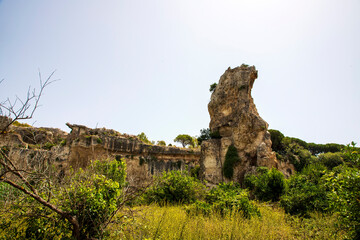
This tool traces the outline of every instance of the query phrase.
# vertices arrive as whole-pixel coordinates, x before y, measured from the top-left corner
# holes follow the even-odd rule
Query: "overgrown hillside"
[[[205,187],[204,183],[199,180],[195,172],[183,171],[169,171],[155,177],[152,184],[142,189],[129,188],[125,180],[126,164],[120,160],[105,160],[93,162],[88,168],[79,170],[60,181],[49,172],[47,176],[42,175],[40,169],[36,169],[31,173],[32,179],[27,182],[19,182],[20,188],[13,187],[10,180],[0,182],[0,202],[1,206],[0,231],[0,239],[167,239],[360,239],[360,153],[354,142],[346,146],[333,144],[325,145],[308,144],[298,139],[285,137],[279,131],[271,130],[274,146],[279,160],[287,158],[297,164],[297,172],[286,180],[283,174],[274,168],[258,167],[255,173],[246,175],[243,185],[232,183],[222,183],[211,189]],[[37,195],[48,204],[39,201],[23,189],[32,187]],[[73,232],[76,227],[65,214],[69,214],[77,220],[79,235]],[[2,150],[2,161],[7,159],[6,151]],[[55,206],[56,211],[48,206]]]

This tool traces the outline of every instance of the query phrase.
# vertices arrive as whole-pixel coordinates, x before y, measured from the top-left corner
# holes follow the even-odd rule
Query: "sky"
[[[56,70],[52,80],[60,79],[46,88],[39,107],[33,118],[27,122],[38,127],[54,127],[69,131],[65,123],[85,125],[92,128],[103,127],[134,135],[144,132],[151,141],[164,140],[170,144],[178,134],[200,135],[200,129],[208,128],[210,119],[207,108],[210,98],[209,86],[218,80],[228,67],[235,68],[243,63],[256,66],[259,73],[253,88],[252,95],[260,116],[269,123],[269,128],[279,130],[285,135],[299,138],[309,142],[346,144],[352,141],[360,142],[360,0],[242,0],[126,0],[61,0],[56,1],[40,0],[0,0],[0,79],[5,79],[0,85],[0,100],[17,96],[24,99],[29,86],[39,89],[39,71],[44,79]]]

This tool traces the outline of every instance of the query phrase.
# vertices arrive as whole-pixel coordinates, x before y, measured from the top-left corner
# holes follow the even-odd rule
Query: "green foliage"
[[[126,226],[122,225],[114,225],[112,233],[114,234],[111,239],[173,239],[192,240],[199,239],[203,240],[218,239],[235,240],[253,239],[251,240],[284,239],[298,240],[309,239],[325,240],[332,239],[341,240],[345,239],[344,231],[335,228],[334,223],[336,216],[320,214],[313,214],[310,219],[306,219],[295,216],[290,217],[275,205],[263,204],[255,203],[261,212],[261,217],[243,218],[241,212],[230,214],[223,216],[216,213],[212,213],[205,217],[201,214],[187,214],[186,209],[181,206],[170,206],[160,207],[156,205],[136,208],[131,218],[128,218]]]
[[[205,201],[197,201],[191,206],[187,209],[188,212],[194,214],[199,214],[208,215],[212,213],[219,213],[223,216],[237,212],[241,212],[242,216],[246,218],[249,218],[253,216],[260,216],[260,213],[257,207],[252,203],[250,201],[248,197],[248,192],[237,185],[231,182],[232,183],[221,183],[216,187],[212,189],[206,194]]]
[[[101,138],[97,138],[96,140],[98,144],[101,144],[103,142]]]
[[[202,198],[205,192],[205,186],[198,180],[191,176],[188,172],[176,171],[171,171],[169,172],[163,172],[161,176],[155,177],[155,181],[154,185],[147,190],[143,197],[143,201],[148,204],[154,202],[161,203],[170,203],[175,204],[184,203],[182,204],[192,203],[196,200]]]
[[[225,161],[223,167],[223,173],[226,178],[230,179],[233,177],[234,169],[235,165],[241,161],[238,155],[238,153],[236,148],[234,145],[230,145],[225,156]]]
[[[286,190],[286,185],[284,176],[281,172],[274,168],[269,171],[263,168],[258,169],[258,175],[251,174],[246,176],[244,182],[245,186],[250,189],[256,198],[263,201],[271,201],[275,202],[280,200],[280,196],[284,194]]]
[[[36,186],[40,196],[63,211],[73,216],[75,216],[79,223],[81,239],[102,238],[104,235],[104,228],[115,212],[119,207],[123,200],[123,188],[126,184],[125,180],[126,176],[126,165],[122,161],[112,160],[94,161],[89,167],[84,170],[81,169],[65,178],[60,185],[55,183],[50,192],[46,184],[40,185],[40,181]],[[6,201],[12,201],[10,205],[11,211],[9,214],[9,219],[16,219],[16,224],[9,220],[0,218],[0,228],[5,229],[2,233],[0,230],[0,238],[5,235],[5,239],[71,239],[71,231],[72,227],[70,223],[59,215],[39,203],[32,198],[19,191],[14,191],[14,195],[11,200],[7,195]],[[7,191],[8,189],[4,183],[0,183],[0,196],[2,196],[2,191]],[[3,199],[0,197],[1,204],[4,204]],[[16,198],[17,195],[21,195],[21,197]]]
[[[309,164],[299,173],[291,177],[288,181],[288,191],[281,199],[280,203],[287,213],[310,216],[313,211],[321,212],[328,212],[340,217],[339,220],[339,226],[350,234],[350,239],[360,239],[360,171],[357,164],[360,156],[358,150],[355,146],[355,142],[344,148],[342,153],[338,153],[327,152],[319,155],[318,160],[313,163]]]
[[[32,127],[32,126],[26,123],[21,123],[17,121],[15,121],[11,124],[18,127]]]
[[[145,143],[146,144],[153,145],[153,143],[149,140],[144,132],[141,132],[138,136],[137,134],[138,139]]]
[[[210,85],[210,87],[209,91],[211,92],[215,91],[216,87],[217,87],[217,83],[214,83]]]
[[[316,162],[316,157],[312,155],[310,151],[303,147],[307,144],[306,143],[299,139],[294,138],[284,137],[282,141],[282,143],[284,147],[284,151],[279,153],[280,154],[282,159],[289,161],[295,166],[296,171],[300,172],[304,167],[311,163]]]
[[[120,159],[117,159],[113,160],[107,160],[99,161],[101,160],[96,160],[91,164],[90,168],[93,168],[93,172],[97,174],[103,175],[107,178],[119,183],[120,186],[125,186],[126,184],[126,177],[127,175],[126,170],[126,166],[125,162]]]
[[[23,211],[20,210],[16,204],[11,209],[12,213],[2,213],[0,220],[0,240],[15,239],[33,240],[44,239],[58,240],[63,239],[71,239],[71,233],[69,225],[66,221],[60,221],[56,214],[36,203],[30,203],[34,201],[26,198],[22,198],[27,204],[31,204],[31,211],[23,208],[22,207]]]
[[[213,139],[220,139],[221,137],[220,133],[218,132],[220,131],[216,131],[212,132],[211,130],[210,134],[210,138]]]
[[[318,161],[329,169],[331,170],[332,169],[344,163],[341,153],[337,153],[327,152],[328,153],[323,153],[318,156]]]
[[[324,184],[329,190],[328,196],[330,200],[330,209],[339,214],[342,227],[348,229],[352,232],[353,239],[360,239],[360,173],[359,169],[343,166],[336,167],[332,172],[325,175],[322,180],[323,180]]]
[[[198,165],[190,169],[190,176],[195,177],[193,178],[199,179],[200,177],[200,166]]]
[[[102,229],[105,224],[117,207],[117,202],[121,193],[121,189],[119,183],[107,178],[103,175],[94,174],[85,177],[84,175],[80,173],[74,177],[72,182],[65,192],[61,194],[60,198],[62,209],[77,217],[80,227],[82,239],[87,239],[91,237],[97,237],[101,236],[103,232]]]
[[[272,150],[276,152],[280,152],[284,151],[284,146],[282,142],[284,136],[281,132],[277,130],[269,129],[268,131],[270,132],[271,136],[272,146]]]
[[[17,199],[22,195],[22,192],[19,190],[12,187],[6,183],[4,182],[0,182],[0,208],[8,202],[12,202]],[[3,167],[0,167],[0,171],[1,169]]]
[[[344,147],[344,145],[332,143],[322,144],[308,143],[308,148],[307,148],[313,155],[317,155],[317,154],[330,152],[334,153],[337,152],[341,152]]]
[[[100,161],[98,160],[93,162],[86,170],[79,170],[70,180],[70,184],[60,192],[59,201],[62,209],[72,215],[76,216],[80,226],[81,233],[81,237],[85,239],[97,237],[101,237],[104,233],[103,228],[112,215],[116,210],[122,199],[122,190],[126,183],[126,166],[123,161],[113,160],[108,160]]]
[[[177,136],[174,140],[174,142],[178,142],[182,144],[183,147],[187,147],[185,146],[189,145],[193,147],[195,146],[195,143],[194,138],[189,135],[185,134],[181,134]]]
[[[166,142],[162,140],[161,140],[157,142],[157,145],[162,146],[166,146]]]
[[[328,209],[329,203],[327,198],[327,194],[326,189],[323,184],[320,184],[321,177],[326,174],[326,166],[319,164],[312,164],[304,168],[302,172],[292,176],[287,182],[288,190],[286,194],[281,197],[280,204],[285,210],[288,213],[294,215],[298,214],[303,215],[308,215],[312,211],[317,211],[324,212]]]
[[[341,164],[340,159],[341,156],[339,154],[335,155],[327,154],[328,153],[334,153],[339,152],[343,149],[344,145],[336,144],[333,143],[323,144],[308,143],[298,138],[286,137],[278,130],[269,130],[271,136],[272,144],[272,148],[276,153],[277,158],[282,161],[289,161],[294,165],[296,170],[299,172],[306,166],[309,164],[317,162],[316,156],[322,153],[326,155],[321,156],[324,164],[331,168],[340,164]]]
[[[200,135],[197,139],[198,143],[198,145],[201,145],[202,141],[210,139],[217,139],[221,138],[221,137],[218,131],[214,132],[211,131],[210,128],[208,128],[204,129],[206,128],[200,130]]]
[[[352,166],[357,168],[360,169],[360,149],[356,147],[356,143],[355,142],[351,142],[351,144],[346,145],[343,150],[343,156],[344,160],[351,164]]]
[[[204,129],[206,128],[200,130],[200,135],[197,139],[199,145],[201,145],[201,143],[205,140],[211,139],[210,138],[210,129],[208,128]]]
[[[56,144],[50,142],[46,142],[42,147],[42,148],[47,150],[51,150],[52,147],[56,145]]]
[[[64,139],[60,142],[60,146],[62,146],[62,147],[66,145],[67,142],[66,139]]]

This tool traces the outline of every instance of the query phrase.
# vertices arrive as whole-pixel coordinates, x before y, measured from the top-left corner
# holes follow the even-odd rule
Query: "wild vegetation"
[[[195,175],[186,170],[165,172],[155,177],[152,185],[144,191],[129,192],[129,187],[126,181],[126,166],[122,159],[95,161],[85,169],[76,170],[60,179],[50,167],[46,172],[37,169],[21,174],[25,181],[12,169],[6,164],[8,149],[1,149],[2,169],[0,192],[1,215],[0,222],[0,239],[148,239],[260,239],[264,238],[277,239],[359,239],[360,214],[360,153],[355,143],[342,147],[340,152],[332,152],[334,145],[312,146],[316,153],[311,152],[304,141],[283,137],[275,130],[275,135],[280,135],[280,142],[274,139],[275,149],[281,161],[298,161],[296,173],[287,179],[276,169],[258,167],[256,172],[246,175],[242,185],[230,182],[221,184],[209,190]],[[239,160],[235,150],[228,149],[229,170]],[[7,171],[15,175],[8,179]]]
[[[188,170],[164,172],[159,176],[155,176],[152,185],[144,189],[133,189],[126,180],[126,164],[121,158],[92,161],[86,169],[70,169],[66,175],[59,176],[53,164],[49,161],[45,166],[28,169],[18,168],[16,163],[12,161],[9,149],[5,146],[0,148],[0,239],[360,239],[360,151],[354,142],[348,145],[307,143],[299,139],[287,137],[277,130],[270,130],[274,149],[280,161],[289,161],[295,165],[296,172],[287,180],[279,170],[258,167],[254,173],[246,175],[243,185],[231,182],[224,182],[210,189],[197,176],[194,172]],[[26,111],[17,111],[16,106],[9,101],[7,107],[1,109],[1,115],[7,109],[14,118],[2,129],[0,134],[5,134],[9,126],[18,120],[31,118],[37,106],[42,91],[50,81],[49,77],[41,87],[39,95],[29,94],[24,106],[31,111],[31,115],[26,115]],[[226,163],[224,167],[224,175],[230,180],[233,168],[240,160],[235,147],[230,147],[226,155]],[[218,133],[212,133],[207,129],[203,129],[199,138],[203,141],[209,139],[218,137]],[[137,138],[152,145],[143,132]],[[34,109],[30,109],[31,101],[35,101]]]

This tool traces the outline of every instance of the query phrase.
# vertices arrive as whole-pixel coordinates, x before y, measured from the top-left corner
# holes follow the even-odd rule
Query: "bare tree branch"
[[[0,128],[0,133],[3,134],[15,121],[20,120],[24,120],[32,118],[37,108],[40,106],[39,103],[42,96],[45,88],[52,83],[59,79],[51,80],[53,76],[56,71],[53,71],[47,78],[44,83],[39,70],[40,90],[38,94],[37,94],[35,89],[29,88],[27,92],[26,98],[22,100],[17,95],[14,101],[11,101],[9,97],[3,102],[0,103],[0,115],[6,116],[11,119],[7,125],[1,129]],[[19,102],[21,107],[17,108],[17,107]],[[0,83],[3,81],[1,79]]]

